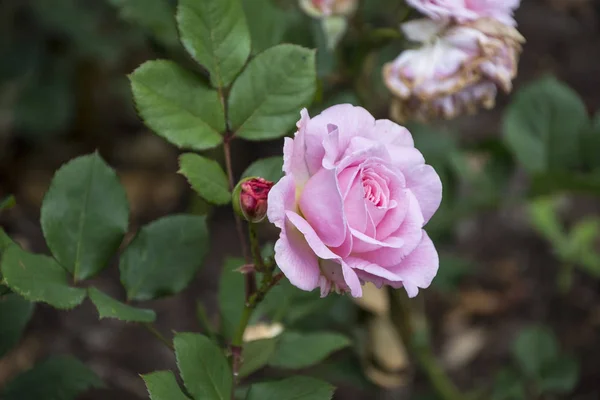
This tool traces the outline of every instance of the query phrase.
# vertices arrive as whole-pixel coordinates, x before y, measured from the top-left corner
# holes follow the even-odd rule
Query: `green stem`
[[[249,223],[248,226],[249,237],[250,245],[250,249],[255,268],[258,272],[262,272],[266,269],[263,258],[261,252],[260,241],[259,243],[257,232],[257,224]]]
[[[408,298],[402,290],[396,290],[389,288],[388,293],[390,300],[392,321],[402,340],[405,346],[417,362],[419,367],[427,377],[430,383],[438,395],[443,400],[465,400],[467,397],[461,393],[450,378],[439,364],[431,347],[430,341],[423,339],[416,340],[414,320]]]
[[[172,351],[175,351],[175,349],[171,341],[170,341],[161,334],[152,324],[148,323],[144,323],[143,326],[154,336]]]

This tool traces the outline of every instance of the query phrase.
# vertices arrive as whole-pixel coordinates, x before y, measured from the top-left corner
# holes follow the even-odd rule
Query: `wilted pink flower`
[[[322,297],[332,291],[349,292],[356,298],[362,295],[361,282],[372,282],[379,286],[386,284],[397,288],[404,286],[409,296],[415,296],[420,288],[428,287],[437,272],[439,261],[434,245],[422,228],[440,205],[442,193],[441,181],[433,168],[425,164],[422,154],[415,148],[411,134],[407,129],[388,120],[376,120],[365,109],[346,104],[330,107],[312,120],[304,109],[294,139],[286,138],[284,146],[284,176],[270,191],[268,205],[268,219],[282,230],[275,246],[275,261],[293,285],[308,291],[320,287]]]
[[[356,9],[358,5],[358,0],[299,0],[300,7],[308,14],[313,17],[319,18],[322,17],[327,17],[333,15],[346,16],[352,14]]]
[[[264,178],[255,177],[246,179],[240,182],[234,191],[234,207],[244,218],[250,222],[260,222],[266,217],[267,207],[268,194],[274,184],[273,182],[264,179]]]
[[[412,21],[403,25],[403,29],[407,37],[412,40],[423,42],[423,46],[414,50],[406,50],[394,61],[385,65],[384,70],[385,83],[396,97],[393,106],[395,119],[402,121],[408,118],[428,120],[439,117],[452,118],[460,114],[475,112],[479,107],[492,108],[495,104],[495,100],[498,88],[508,93],[512,88],[512,80],[517,72],[518,59],[524,39],[515,28],[503,24],[495,20],[486,18],[462,25],[451,25],[426,19]]]
[[[516,25],[513,15],[515,9],[519,8],[520,0],[407,0],[407,3],[426,15],[436,20],[453,19],[461,23],[487,17],[492,18],[505,24],[513,26]]]

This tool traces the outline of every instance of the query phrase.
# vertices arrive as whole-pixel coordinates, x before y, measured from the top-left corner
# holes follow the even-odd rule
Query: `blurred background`
[[[173,16],[175,1],[125,0],[1,0],[0,5],[0,198],[14,193],[18,206],[0,216],[0,225],[27,250],[47,252],[39,224],[40,205],[55,170],[71,158],[97,150],[118,172],[131,206],[130,231],[161,216],[178,212],[209,213],[212,236],[211,253],[193,284],[180,295],[147,304],[158,312],[158,328],[164,333],[201,330],[196,314],[197,301],[204,302],[210,320],[218,324],[219,277],[225,256],[241,254],[232,234],[235,225],[228,209],[210,208],[192,193],[184,177],[176,173],[179,150],[147,130],[137,116],[126,76],[146,60],[170,57],[201,74],[205,73],[186,56],[179,42]],[[441,268],[432,288],[421,293],[418,303],[429,317],[429,332],[438,360],[461,388],[492,387],[502,378],[502,370],[516,363],[513,346],[521,331],[533,325],[546,327],[556,338],[560,351],[575,358],[577,367],[564,373],[576,376],[574,388],[539,398],[591,400],[600,398],[600,270],[596,259],[579,263],[582,251],[598,251],[597,234],[584,250],[562,251],[548,236],[543,224],[556,216],[566,228],[597,217],[600,205],[592,190],[563,193],[555,188],[552,176],[535,186],[501,139],[503,114],[513,95],[499,97],[496,109],[450,121],[410,126],[427,161],[436,167],[444,182],[445,198],[441,209],[427,228],[441,252]],[[401,0],[365,0],[335,53],[327,50],[319,24],[302,14],[293,0],[245,0],[244,5],[257,52],[279,42],[291,42],[318,49],[319,90],[311,115],[334,103],[348,102],[363,106],[379,118],[389,118],[389,96],[382,81],[381,66],[397,56],[406,43],[370,33],[381,28],[396,28],[408,11]],[[0,360],[0,386],[50,354],[74,353],[101,376],[109,388],[88,392],[82,399],[138,400],[148,398],[140,373],[175,367],[173,355],[141,327],[112,320],[98,320],[95,308],[87,300],[82,306],[64,313],[39,303],[19,345]],[[415,371],[388,320],[389,306],[383,293],[369,289],[366,298],[357,303],[347,297],[299,296],[301,305],[285,313],[285,325],[304,330],[326,327],[351,335],[357,345],[334,355],[317,368],[304,371],[330,380],[339,388],[334,399],[432,399],[427,381]],[[514,91],[550,73],[579,94],[591,116],[600,108],[600,3],[596,0],[524,0],[515,17],[526,40]],[[235,141],[232,152],[237,177],[254,159],[281,154],[282,140],[265,143]],[[93,283],[116,298],[123,298],[116,261]],[[533,203],[530,195],[533,186],[537,194],[553,194],[547,203]],[[266,241],[275,239],[277,232],[265,226],[261,233]],[[278,376],[267,369],[257,375]]]

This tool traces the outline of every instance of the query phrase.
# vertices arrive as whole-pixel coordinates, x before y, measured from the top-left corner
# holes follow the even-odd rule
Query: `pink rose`
[[[286,138],[284,146],[284,176],[269,192],[267,218],[281,230],[280,237],[275,246],[275,258],[279,267],[293,285],[308,292],[320,286],[322,297],[331,292],[350,292],[355,298],[362,295],[361,283],[367,282],[399,288],[403,286],[411,297],[416,296],[419,288],[427,288],[437,272],[439,261],[434,245],[422,228],[439,207],[442,195],[441,181],[433,168],[425,164],[422,154],[415,148],[411,134],[407,129],[388,120],[376,120],[363,108],[346,104],[330,107],[312,120],[304,109],[294,139]]]
[[[395,96],[393,103],[392,113],[395,120],[402,121],[410,118],[424,120],[431,120],[439,117],[452,118],[464,113],[473,113],[481,107],[493,108],[498,89],[508,93],[512,88],[512,79],[516,76],[519,56],[524,39],[515,28],[488,18],[484,18],[461,25],[447,24],[443,22],[424,19],[411,21],[401,26],[405,34],[411,40],[424,43],[420,48],[404,51],[392,62],[384,66],[384,77],[386,85]]]
[[[435,19],[453,19],[461,23],[478,19],[478,18],[487,17],[495,19],[505,24],[512,26],[516,25],[513,15],[515,9],[519,7],[520,0],[407,0],[407,3],[429,17]]]

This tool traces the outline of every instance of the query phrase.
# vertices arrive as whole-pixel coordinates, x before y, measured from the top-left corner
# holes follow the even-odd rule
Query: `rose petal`
[[[325,244],[333,247],[340,246],[343,242],[346,236],[347,222],[344,214],[342,197],[339,190],[335,170],[330,170],[322,169],[311,177],[305,186],[299,200],[299,204],[302,214]]]
[[[413,168],[405,172],[405,177],[407,182],[407,186],[419,202],[421,211],[423,215],[425,224],[427,223],[440,206],[442,198],[442,183],[439,176],[431,166],[427,165],[422,165]]]
[[[290,225],[289,229],[283,228],[279,239],[276,243],[274,248],[275,252],[275,260],[278,266],[293,285],[305,291],[310,291],[316,288],[319,282],[320,271],[317,257],[308,244],[300,232],[294,229]]]
[[[309,224],[306,220],[296,213],[289,210],[286,215],[290,223],[301,232],[312,250],[317,256],[323,259],[339,259],[339,257],[328,248],[318,236],[314,229]]]
[[[270,222],[274,224],[278,228],[282,229],[284,225],[286,210],[296,210],[296,189],[294,180],[292,176],[286,175],[273,186],[269,192],[268,197],[268,203],[267,216]]]
[[[350,290],[352,297],[362,297],[362,286],[358,277],[355,271],[349,267],[349,266],[342,262],[342,270],[344,279]]]
[[[284,157],[283,171],[288,175],[293,175],[297,185],[301,187],[310,177],[307,163],[305,159],[306,146],[305,142],[306,136],[306,127],[310,119],[307,110],[303,109],[301,112],[301,118],[297,124],[298,130],[295,135],[294,139],[289,138],[285,138],[283,151]]]

